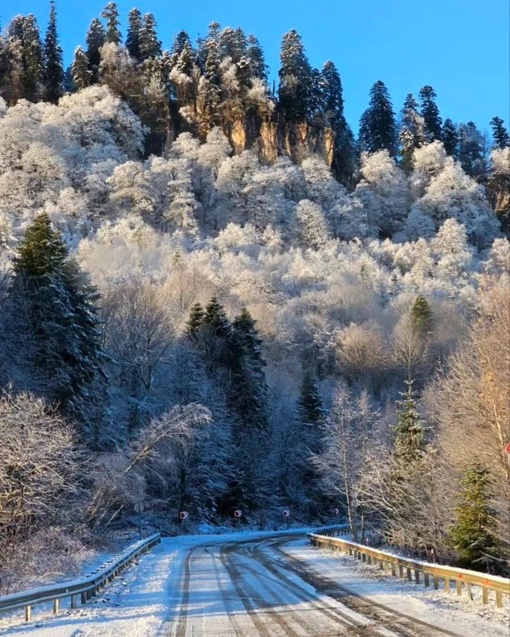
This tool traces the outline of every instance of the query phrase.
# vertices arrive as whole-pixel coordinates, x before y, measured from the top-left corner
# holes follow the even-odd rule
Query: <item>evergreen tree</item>
[[[189,35],[186,31],[180,31],[176,36],[172,52],[176,60],[180,56],[184,49],[188,47],[192,49],[191,41]]]
[[[56,10],[55,1],[51,0],[50,5],[50,17],[45,39],[44,50],[44,54],[45,66],[44,71],[45,99],[56,104],[63,93],[64,76],[63,61],[63,51],[59,44],[56,20]]]
[[[121,44],[122,38],[119,26],[119,15],[117,3],[113,2],[109,2],[103,10],[101,14],[106,21],[106,25],[105,42],[117,44]]]
[[[94,18],[90,26],[86,36],[86,43],[87,47],[86,51],[92,83],[96,83],[97,82],[100,63],[101,59],[100,50],[105,42],[105,33],[103,25],[98,18]]]
[[[443,143],[446,153],[450,156],[457,157],[459,140],[457,128],[451,119],[447,118],[444,123],[442,133],[442,137]]]
[[[424,121],[418,112],[418,105],[413,95],[408,93],[403,107],[401,128],[399,136],[401,160],[401,164],[404,170],[410,172],[413,168],[413,159],[414,151],[421,146],[427,141],[424,128]]]
[[[11,53],[11,81],[18,85],[13,92],[14,100],[21,98],[36,102],[40,95],[44,72],[43,59],[43,50],[38,23],[34,15],[30,14],[26,16],[16,16],[9,26],[8,37]]]
[[[491,126],[493,130],[493,135],[494,145],[498,148],[502,149],[510,146],[510,137],[508,131],[504,125],[504,121],[499,117],[495,116],[491,121]]]
[[[426,132],[430,141],[441,140],[442,138],[442,120],[439,114],[439,110],[435,101],[437,96],[434,90],[431,86],[425,86],[420,90],[419,94],[421,105],[421,114],[424,120]]]
[[[141,12],[135,8],[130,11],[128,15],[128,28],[125,45],[127,50],[132,57],[137,60],[141,60],[140,39],[140,34],[142,29],[143,23]]]
[[[149,13],[143,17],[143,22],[139,34],[139,38],[140,60],[146,60],[160,57],[162,53],[162,47],[157,35],[157,26],[153,14]]]
[[[226,27],[220,34],[218,43],[219,47],[219,55],[221,60],[222,60],[229,56],[234,64],[238,64],[247,53],[247,39],[242,29],[238,28],[234,30],[230,27]]]
[[[316,425],[320,423],[323,417],[323,406],[321,397],[316,384],[311,375],[306,373],[303,378],[298,404],[298,413],[300,422],[304,425]]]
[[[485,140],[473,121],[466,124],[461,124],[459,131],[459,160],[464,171],[469,175],[473,177],[480,176],[484,171],[484,162]]]
[[[427,337],[431,332],[433,324],[432,317],[432,312],[430,306],[427,301],[422,295],[418,295],[416,298],[411,310],[411,323],[414,333],[423,338]]]
[[[205,311],[203,319],[203,325],[208,327],[216,337],[223,339],[228,339],[230,336],[232,331],[232,327],[227,317],[224,309],[218,301],[217,297],[213,296],[205,308]]]
[[[382,81],[378,81],[373,86],[370,92],[370,104],[368,109],[363,113],[360,123],[360,142],[363,150],[367,152],[372,153],[382,150],[387,150],[393,158],[396,153],[396,127],[395,118],[391,101],[388,90]]]
[[[424,429],[418,413],[415,395],[413,388],[413,381],[405,381],[408,390],[403,394],[403,400],[397,402],[398,410],[398,422],[395,428],[394,458],[404,471],[408,465],[420,460],[424,453],[426,447],[425,440]]]
[[[249,63],[251,77],[260,79],[267,83],[267,72],[268,68],[265,62],[264,54],[259,42],[255,36],[249,35],[247,39],[247,48],[246,53]]]
[[[464,476],[461,499],[455,511],[456,519],[454,526],[450,529],[450,543],[458,555],[459,567],[490,571],[498,570],[498,552],[496,536],[496,516],[490,505],[490,491],[491,481],[489,471],[485,466],[477,463],[470,467]]]
[[[196,303],[190,310],[190,315],[185,328],[185,333],[189,338],[194,339],[196,338],[203,324],[204,320],[204,311],[200,303]]]
[[[92,81],[92,73],[87,55],[79,45],[75,52],[74,60],[71,69],[72,79],[74,87],[79,90],[91,85]]]
[[[74,261],[68,258],[66,248],[59,234],[53,230],[48,216],[43,214],[38,216],[28,229],[14,260],[14,275],[10,291],[10,299],[15,307],[22,308],[19,314],[22,328],[14,338],[19,338],[19,355],[36,376],[36,386],[27,389],[40,389],[67,414],[83,426],[82,434],[88,443],[97,448],[99,444],[100,419],[98,412],[98,404],[104,405],[104,379],[101,368],[104,356],[101,349],[96,302],[98,298],[96,291],[86,280]],[[102,400],[98,401],[96,387],[103,384]]]
[[[294,29],[283,36],[280,55],[281,65],[279,72],[279,101],[287,123],[305,122],[309,113],[312,94],[312,70],[304,50],[301,37]]]

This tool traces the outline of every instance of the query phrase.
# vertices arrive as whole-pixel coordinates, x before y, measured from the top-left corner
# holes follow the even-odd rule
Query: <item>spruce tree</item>
[[[127,50],[132,57],[137,60],[141,60],[140,41],[140,33],[142,29],[143,23],[141,12],[135,8],[128,13],[128,27],[125,45]]]
[[[92,81],[92,73],[87,55],[79,45],[75,52],[74,60],[71,69],[73,84],[76,89],[80,90],[91,85]]]
[[[301,37],[294,29],[283,36],[280,55],[281,65],[279,72],[279,100],[286,122],[291,123],[305,122],[309,113],[312,94],[312,70],[305,52]]]
[[[502,149],[510,146],[510,137],[508,131],[504,125],[504,121],[499,117],[495,116],[491,121],[491,126],[493,130],[493,138],[495,147]]]
[[[424,296],[418,295],[415,300],[411,310],[411,325],[414,332],[417,335],[421,338],[425,338],[429,336],[433,327],[432,312],[430,306]]]
[[[162,47],[157,35],[157,25],[153,14],[149,13],[144,16],[141,28],[139,34],[139,38],[140,60],[146,60],[160,57],[162,52]]]
[[[456,158],[458,153],[458,146],[459,140],[457,128],[451,119],[447,118],[444,123],[442,134],[442,139],[445,150],[448,155]]]
[[[412,171],[414,161],[413,159],[414,151],[421,146],[427,141],[424,128],[424,123],[423,119],[418,113],[418,105],[413,95],[408,93],[403,106],[401,128],[399,135],[401,162],[402,168],[408,172]]]
[[[192,339],[196,339],[203,324],[204,320],[204,311],[200,303],[196,303],[190,310],[190,315],[185,328],[185,333],[188,337]]]
[[[249,35],[247,39],[247,49],[246,54],[249,62],[251,77],[260,79],[267,83],[267,72],[268,68],[265,62],[264,54],[259,42],[255,36]]]
[[[311,375],[307,372],[303,377],[298,404],[298,413],[300,422],[304,425],[316,425],[320,423],[324,414],[322,400],[316,384]]]
[[[8,35],[12,52],[18,53],[11,58],[11,66],[19,66],[15,71],[17,77],[14,83],[19,83],[19,87],[14,91],[16,99],[23,98],[35,102],[40,96],[44,73],[43,58],[43,49],[37,20],[32,13],[26,16],[16,16],[9,26]]]
[[[92,83],[96,83],[98,79],[98,75],[101,59],[100,50],[105,42],[105,33],[103,25],[98,18],[94,18],[90,26],[86,36],[86,43],[87,47],[86,51]]]
[[[50,5],[50,17],[48,27],[46,33],[44,47],[44,59],[45,63],[44,68],[45,99],[56,104],[63,93],[64,76],[63,61],[63,51],[59,44],[56,20],[56,8],[55,1],[51,0]]]
[[[483,137],[473,121],[466,124],[461,124],[459,130],[459,160],[464,171],[472,177],[476,177],[482,174],[484,169],[484,160],[485,142]]]
[[[418,413],[415,394],[413,387],[413,381],[405,381],[407,389],[403,396],[403,400],[397,402],[398,420],[397,424],[394,430],[395,439],[394,444],[394,458],[398,464],[400,469],[404,471],[412,464],[420,460],[424,453],[426,447],[424,430],[423,425]]]
[[[232,331],[232,327],[228,319],[224,309],[218,301],[217,297],[213,296],[205,308],[205,311],[203,319],[203,325],[208,327],[216,337],[223,339],[228,339],[230,336]]]
[[[396,151],[396,128],[395,117],[389,93],[385,85],[382,81],[378,81],[373,86],[370,92],[370,104],[368,109],[363,113],[360,123],[360,142],[363,150],[369,153],[373,153],[382,150],[387,150],[391,156],[395,157]]]
[[[41,391],[65,413],[82,426],[81,432],[84,440],[96,448],[99,444],[100,412],[105,403],[104,379],[101,368],[104,357],[100,344],[99,321],[97,317],[97,293],[67,254],[67,250],[59,234],[53,230],[48,216],[41,213],[27,230],[14,261],[14,274],[9,295],[10,301],[19,312],[21,326],[14,338],[19,340],[19,356],[31,371],[34,387],[29,381],[27,389]],[[96,390],[101,384],[103,388],[100,402]]]
[[[496,518],[494,510],[490,506],[490,493],[491,481],[488,468],[477,463],[467,469],[463,482],[461,499],[455,511],[456,521],[449,534],[451,547],[457,552],[459,567],[485,571],[499,570],[501,562],[499,559],[500,553],[497,546],[496,533]]]
[[[105,42],[117,44],[120,44],[122,39],[121,33],[119,27],[119,15],[117,3],[113,2],[109,2],[103,10],[101,14],[106,21],[106,25]]]
[[[419,94],[421,106],[421,114],[424,120],[426,131],[429,141],[433,141],[437,140],[441,141],[442,137],[442,120],[439,114],[439,110],[435,101],[437,96],[434,90],[431,86],[425,86],[420,90]]]

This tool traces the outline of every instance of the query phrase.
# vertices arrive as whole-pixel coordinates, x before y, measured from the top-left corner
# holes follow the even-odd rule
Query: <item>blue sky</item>
[[[436,89],[441,115],[457,121],[473,120],[481,129],[488,129],[491,116],[498,115],[509,123],[510,3],[506,0],[337,0],[292,1],[260,0],[250,3],[239,0],[198,0],[184,2],[177,0],[118,0],[123,19],[134,5],[142,11],[154,13],[159,26],[159,36],[168,49],[176,33],[184,28],[193,38],[205,34],[209,22],[216,20],[223,26],[242,27],[246,33],[255,33],[264,48],[273,79],[277,77],[279,48],[282,34],[294,27],[302,35],[310,63],[319,67],[330,58],[336,63],[343,80],[347,119],[356,131],[359,117],[367,105],[369,88],[380,78],[388,86],[396,112],[400,110],[407,92],[417,93],[423,85],[430,84]],[[85,33],[92,18],[98,15],[108,0],[57,0],[60,36],[68,62],[76,45],[83,42]],[[44,30],[48,14],[48,0],[0,0],[0,16],[4,26],[18,13],[35,13]]]

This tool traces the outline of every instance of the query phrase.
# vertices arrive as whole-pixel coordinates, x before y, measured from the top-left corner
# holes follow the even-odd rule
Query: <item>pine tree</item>
[[[294,29],[283,36],[280,55],[281,65],[279,72],[279,100],[286,122],[291,123],[305,122],[309,114],[312,90],[312,70],[305,52],[301,37]]]
[[[97,293],[86,280],[76,264],[68,258],[67,250],[59,234],[53,230],[48,216],[41,213],[28,228],[14,261],[14,274],[9,297],[14,306],[22,309],[19,314],[22,328],[14,338],[19,338],[20,359],[25,358],[27,366],[36,377],[36,386],[27,389],[43,389],[46,396],[60,407],[63,412],[82,425],[82,437],[96,449],[99,444],[99,429],[101,419],[98,414],[104,404],[105,392],[103,383],[102,400],[99,407],[95,389],[96,383],[101,384],[103,355],[100,345],[99,321],[97,317]]]
[[[426,448],[424,430],[423,425],[418,414],[415,393],[413,389],[413,381],[404,381],[407,386],[407,390],[403,395],[403,400],[397,402],[398,412],[398,422],[394,430],[395,435],[394,450],[394,458],[401,466],[404,470],[409,465],[420,460]]]
[[[18,68],[15,72],[19,77],[19,95],[15,95],[17,99],[22,98],[36,102],[40,95],[44,72],[43,61],[43,50],[38,23],[34,15],[30,14],[26,16],[16,16],[9,26],[8,35],[12,51],[18,47],[18,59],[13,58],[11,64],[14,65],[18,64]]]
[[[387,150],[393,158],[396,153],[396,128],[395,117],[389,93],[386,87],[382,81],[378,81],[373,86],[370,92],[370,104],[368,109],[363,113],[360,123],[360,142],[363,150],[367,152],[372,153],[382,150]]]
[[[458,151],[458,146],[459,140],[457,128],[451,119],[447,118],[444,123],[442,133],[442,137],[443,143],[445,150],[448,155],[453,157],[457,157]]]
[[[197,338],[197,336],[203,324],[204,320],[204,311],[200,303],[196,303],[190,310],[190,315],[185,328],[185,333],[189,338],[193,339]]]
[[[423,295],[418,295],[415,300],[411,310],[411,325],[414,332],[417,335],[421,338],[426,338],[431,332],[433,324],[431,307]]]
[[[98,18],[94,18],[92,21],[86,36],[86,43],[87,47],[86,54],[88,60],[92,83],[96,83],[98,79],[98,75],[101,58],[100,51],[105,42],[105,33],[103,25]]]
[[[499,117],[495,116],[491,121],[491,126],[493,130],[493,138],[495,147],[502,149],[510,146],[510,137],[508,131],[504,125],[504,121]]]
[[[421,105],[421,114],[424,120],[427,134],[430,141],[441,140],[442,138],[442,120],[439,114],[439,110],[435,101],[437,96],[434,90],[431,86],[425,86],[420,90],[419,94]]]
[[[109,2],[103,10],[101,14],[106,21],[106,25],[105,42],[117,44],[121,44],[122,38],[119,26],[119,14],[117,4],[114,2]]]
[[[160,57],[162,53],[162,47],[157,35],[157,26],[153,14],[149,13],[143,17],[143,22],[139,34],[140,60],[146,60]]]
[[[316,425],[320,423],[324,415],[322,399],[315,382],[310,374],[306,373],[303,378],[298,405],[298,413],[300,422],[304,425]]]
[[[92,73],[87,55],[79,45],[75,52],[74,60],[71,69],[73,84],[76,89],[80,90],[92,84]]]
[[[477,463],[470,467],[466,472],[463,482],[461,499],[455,511],[456,519],[454,526],[450,529],[450,542],[458,556],[458,563],[460,567],[485,571],[498,570],[499,561],[496,534],[496,516],[490,505],[490,490],[491,482],[489,470],[484,466]]]
[[[247,52],[247,39],[242,29],[238,28],[234,30],[230,27],[226,27],[221,33],[219,37],[219,55],[221,60],[222,60],[229,56],[234,64],[238,64],[242,58],[246,56]]]
[[[142,29],[143,23],[141,12],[135,8],[130,11],[128,15],[128,29],[126,39],[126,49],[133,58],[137,60],[141,60],[140,41],[140,34]]]
[[[232,331],[232,327],[227,317],[224,309],[218,301],[217,297],[213,296],[205,308],[205,311],[203,319],[203,325],[208,327],[216,337],[223,339],[228,339],[230,336]]]
[[[399,138],[401,149],[401,164],[403,169],[409,172],[413,169],[414,160],[413,159],[414,151],[421,146],[427,141],[424,128],[424,121],[418,112],[418,105],[413,95],[409,93],[406,98],[402,112],[402,117],[401,128]]]
[[[246,54],[249,62],[251,77],[260,79],[267,83],[267,72],[268,68],[265,62],[264,54],[259,42],[255,36],[249,35],[247,39],[247,49]]]
[[[484,162],[484,138],[473,121],[466,124],[461,124],[459,131],[459,160],[464,171],[470,176],[475,177],[479,175],[483,172]]]
[[[63,61],[63,51],[59,44],[56,20],[56,10],[55,1],[51,0],[50,5],[50,17],[45,39],[44,50],[44,56],[45,64],[44,71],[45,99],[56,104],[63,93],[64,76]]]

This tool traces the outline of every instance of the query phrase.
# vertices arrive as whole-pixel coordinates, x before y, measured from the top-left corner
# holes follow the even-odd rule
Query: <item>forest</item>
[[[206,37],[195,43],[181,31],[167,51],[159,39],[155,16],[132,9],[125,38],[120,31],[117,5],[111,1],[93,21],[69,68],[64,67],[57,26],[57,7],[52,0],[49,24],[43,34],[33,14],[16,16],[0,36],[0,552],[0,595],[24,587],[51,568],[71,573],[97,542],[135,524],[135,506],[143,502],[145,527],[179,533],[179,511],[189,511],[189,528],[231,524],[234,509],[243,510],[243,524],[270,529],[288,507],[296,521],[308,524],[332,523],[337,507],[355,539],[394,547],[403,553],[497,573],[507,573],[510,556],[510,471],[505,448],[510,439],[510,243],[510,137],[501,117],[492,118],[490,136],[472,123],[442,119],[432,85],[408,96],[397,113],[383,80],[374,82],[356,134],[345,118],[341,77],[333,61],[312,69],[297,31],[283,35],[278,86],[271,87],[262,49],[255,36],[212,22]]]

